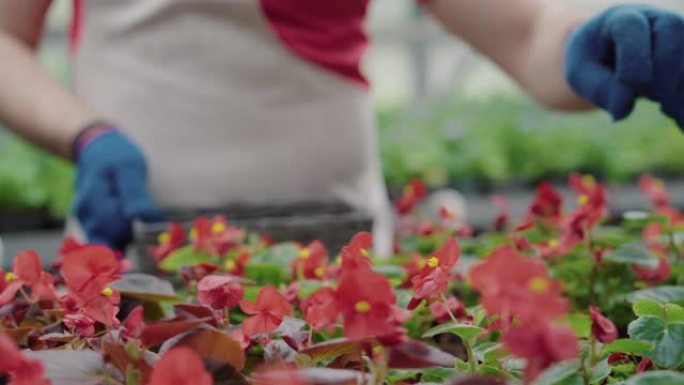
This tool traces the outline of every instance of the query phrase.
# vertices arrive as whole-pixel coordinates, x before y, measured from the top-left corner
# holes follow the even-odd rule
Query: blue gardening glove
[[[684,18],[675,13],[645,5],[620,5],[611,8],[575,29],[569,37],[565,52],[565,75],[570,86],[581,96],[610,113],[615,120],[620,120],[628,116],[633,110],[636,98],[643,96],[660,103],[663,112],[674,119],[684,130]]]
[[[89,243],[105,244],[116,250],[123,251],[132,238],[131,222],[135,219],[147,221],[157,221],[162,218],[154,205],[147,187],[147,174],[145,158],[139,148],[117,130],[109,129],[82,145],[80,150],[78,142],[76,151],[77,167],[76,194],[73,208],[73,212],[84,231]]]

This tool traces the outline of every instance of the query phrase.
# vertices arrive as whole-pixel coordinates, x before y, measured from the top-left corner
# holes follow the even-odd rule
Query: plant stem
[[[461,339],[462,342],[466,351],[470,374],[477,374],[479,370],[479,365],[477,359],[474,354],[473,349],[473,344],[471,340]],[[442,293],[440,299],[444,305],[449,315],[453,322],[459,323],[458,319],[455,316],[451,311],[448,306],[447,300],[446,296]]]

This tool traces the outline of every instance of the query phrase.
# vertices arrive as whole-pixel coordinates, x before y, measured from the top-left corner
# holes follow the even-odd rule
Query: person
[[[73,212],[88,240],[121,249],[130,241],[132,219],[157,220],[160,207],[218,207],[231,202],[294,202],[310,200],[339,200],[375,215],[377,228],[387,228],[389,208],[378,159],[376,133],[367,80],[359,67],[369,42],[364,27],[370,0],[75,0],[72,46],[75,72],[74,94],[62,88],[41,69],[34,57],[50,0],[8,0],[0,3],[0,123],[39,146],[74,161],[77,167],[76,190]],[[446,28],[498,64],[542,104],[555,109],[580,110],[599,106],[618,120],[629,116],[638,97],[645,97],[661,103],[663,112],[684,125],[684,77],[684,20],[676,13],[646,5],[617,5],[594,15],[553,0],[424,0],[419,3]],[[389,235],[379,237],[379,244],[389,244]]]

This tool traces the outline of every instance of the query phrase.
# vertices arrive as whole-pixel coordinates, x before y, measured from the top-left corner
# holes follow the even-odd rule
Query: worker
[[[387,228],[390,215],[377,149],[377,137],[368,81],[360,67],[369,41],[364,27],[370,0],[75,0],[71,38],[75,78],[73,93],[61,87],[40,67],[35,57],[50,0],[5,0],[0,3],[0,122],[36,145],[74,161],[77,171],[73,214],[88,240],[121,249],[131,240],[131,222],[135,219],[157,221],[160,207],[221,207],[233,202],[261,203],[265,202],[342,201],[374,215],[377,228]],[[425,0],[420,5],[446,28],[499,65],[540,103],[554,109],[581,110],[599,106],[618,121],[631,114],[636,98],[644,97],[660,103],[663,112],[684,125],[684,19],[674,12],[646,5],[617,5],[594,15],[557,0]],[[389,234],[379,235],[379,244],[389,244]]]

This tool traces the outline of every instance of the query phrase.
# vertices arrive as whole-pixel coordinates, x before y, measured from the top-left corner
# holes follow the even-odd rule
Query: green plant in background
[[[7,212],[33,210],[46,210],[55,217],[62,217],[67,213],[72,193],[73,169],[67,162],[46,154],[11,135],[0,133],[0,212]]]
[[[606,115],[599,112],[583,114],[550,113],[525,98],[499,96],[479,101],[457,95],[424,111],[409,116],[399,108],[379,112],[381,147],[385,174],[390,185],[400,185],[417,176],[433,184],[452,182],[461,185],[486,185],[516,182],[528,183],[550,178],[554,179],[575,170],[593,173],[612,182],[626,182],[645,172],[657,172],[669,175],[680,175],[684,169],[684,138],[674,124],[662,116],[655,104],[641,103],[632,117],[626,121],[614,124]]]

